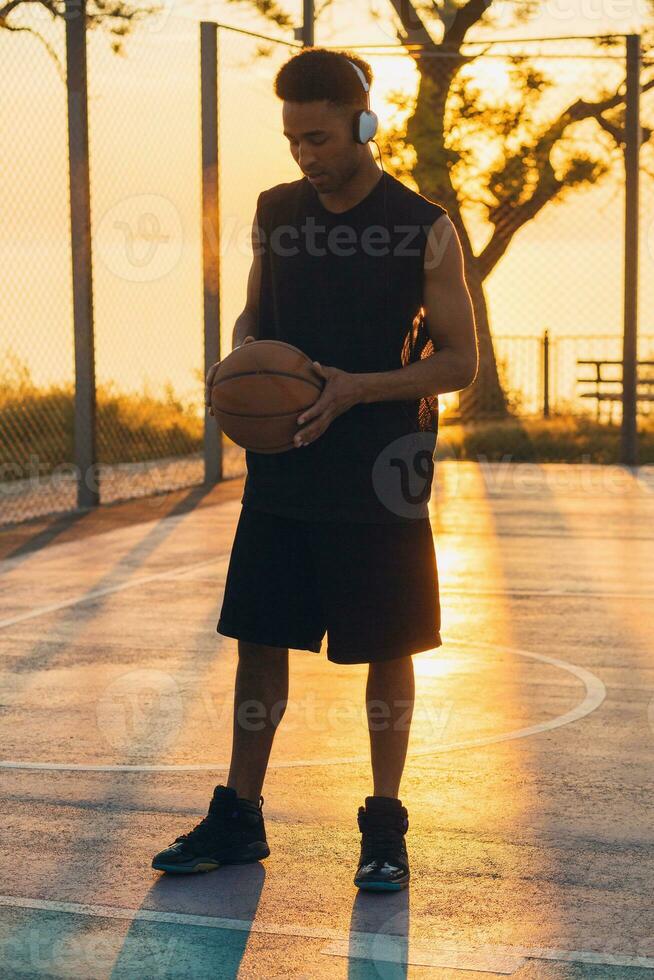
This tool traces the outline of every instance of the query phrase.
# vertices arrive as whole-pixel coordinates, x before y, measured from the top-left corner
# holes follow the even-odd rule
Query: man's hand
[[[314,369],[326,382],[320,396],[312,406],[302,412],[298,419],[298,424],[303,426],[293,439],[296,447],[305,446],[323,434],[334,419],[348,410],[361,400],[361,386],[358,375],[347,372],[334,367],[325,367],[314,361]]]
[[[211,366],[207,374],[205,384],[205,405],[209,410],[209,414],[213,416],[214,414],[211,404],[211,391],[215,374],[221,362],[219,361]],[[242,346],[247,343],[255,340],[256,338],[251,335],[245,337],[242,343],[237,345],[233,349]]]

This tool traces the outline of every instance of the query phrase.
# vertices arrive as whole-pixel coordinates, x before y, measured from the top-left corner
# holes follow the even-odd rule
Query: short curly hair
[[[365,61],[345,50],[338,51],[315,47],[307,47],[284,63],[276,75],[274,86],[276,95],[284,101],[305,102],[326,100],[337,106],[353,105],[366,106],[366,94],[358,75],[351,66],[347,64],[347,60],[354,62],[362,71],[370,87],[373,77],[370,65]]]

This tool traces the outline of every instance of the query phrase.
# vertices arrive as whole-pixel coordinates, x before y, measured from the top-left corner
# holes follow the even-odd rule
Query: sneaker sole
[[[409,880],[398,882],[388,882],[378,881],[360,882],[354,879],[354,883],[360,890],[377,891],[398,891],[407,887],[409,883]]]
[[[270,852],[269,846],[263,842],[250,845],[247,853],[242,856],[216,861],[199,858],[192,862],[170,865],[153,860],[152,865],[153,869],[175,874],[187,874],[212,871],[224,865],[246,863],[252,863],[269,856]]]

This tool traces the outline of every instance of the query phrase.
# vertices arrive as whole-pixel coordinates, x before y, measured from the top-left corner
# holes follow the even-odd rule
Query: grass
[[[602,464],[616,464],[620,462],[620,426],[616,424],[598,423],[594,419],[569,415],[554,415],[548,419],[511,419],[504,421],[482,421],[464,426],[460,424],[444,425],[438,429],[437,459],[448,459],[521,462],[588,462]],[[654,421],[641,420],[639,424],[639,449],[638,458],[640,464],[654,464]]]
[[[566,414],[544,419],[512,419],[505,421],[484,421],[466,425],[440,425],[437,458],[444,459],[526,462],[586,462],[614,464],[619,462],[620,425],[599,424],[590,418]],[[44,476],[73,461],[73,387],[54,385],[41,389],[34,384],[26,366],[9,357],[0,376],[0,482],[36,475]],[[172,456],[185,456],[202,450],[203,418],[197,415],[196,407],[182,404],[169,384],[160,398],[145,390],[140,393],[121,392],[112,384],[104,384],[97,389],[98,461],[105,464],[133,462]],[[654,464],[654,421],[642,421],[639,442],[639,463]]]
[[[64,464],[71,465],[73,460],[74,391],[72,385],[52,385],[44,389],[34,385],[27,369],[14,361],[0,376],[0,482],[35,475],[45,476]],[[106,464],[142,461],[169,456],[185,456],[202,450],[203,420],[192,407],[181,403],[170,386],[166,387],[163,397],[156,397],[145,390],[140,393],[121,392],[111,383],[98,386],[96,396],[98,462]]]

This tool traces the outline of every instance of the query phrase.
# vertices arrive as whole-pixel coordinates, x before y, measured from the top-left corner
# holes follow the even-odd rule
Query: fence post
[[[74,460],[77,473],[77,507],[84,508],[98,506],[100,497],[96,467],[96,409],[90,200],[86,43],[86,0],[66,0],[65,10],[70,214],[75,371],[74,418]]]
[[[639,156],[641,133],[639,105],[640,97],[640,37],[637,33],[626,36],[627,56],[627,79],[625,125],[625,219],[624,314],[622,367],[622,401],[621,462],[629,466],[637,466],[638,446],[637,423],[637,362],[638,238]]]
[[[550,376],[549,353],[549,338],[548,329],[544,330],[542,345],[543,355],[543,417],[548,418],[550,413],[549,408],[549,380]]]
[[[220,360],[221,350],[220,283],[220,234],[218,140],[218,36],[216,23],[203,21],[200,25],[201,121],[202,165],[202,219],[204,342],[204,377],[212,365]],[[212,485],[223,479],[222,435],[214,418],[206,408],[204,420],[204,485]]]
[[[302,40],[303,46],[308,47],[314,46],[314,24],[315,20],[314,9],[314,0],[303,0],[303,17]]]

